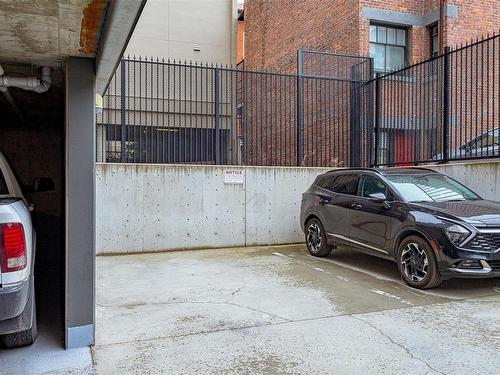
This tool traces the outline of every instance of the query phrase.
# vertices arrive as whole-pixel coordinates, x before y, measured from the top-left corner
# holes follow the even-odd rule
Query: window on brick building
[[[407,60],[407,32],[406,28],[383,25],[380,25],[370,25],[370,33],[369,37],[370,45],[370,55],[374,60],[374,67],[375,71],[382,71],[382,72],[394,70],[405,65]]]
[[[439,52],[439,31],[438,24],[434,24],[429,27],[430,39],[430,53],[431,57],[435,57],[438,56]]]

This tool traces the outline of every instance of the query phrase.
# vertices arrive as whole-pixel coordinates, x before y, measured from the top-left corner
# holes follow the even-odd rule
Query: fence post
[[[302,102],[302,83],[302,75],[303,73],[302,68],[303,61],[302,50],[298,48],[297,53],[297,73],[296,96],[296,165],[301,167],[302,161],[302,139],[301,135],[302,123],[302,110],[301,106]]]
[[[120,98],[121,101],[120,106],[120,115],[121,119],[120,123],[121,157],[121,162],[124,163],[126,162],[126,139],[125,141],[126,133],[126,107],[125,109],[126,103],[126,92],[125,88],[126,84],[125,73],[125,59],[122,58],[120,68],[120,93],[121,91]]]
[[[216,65],[215,70],[214,82],[215,108],[214,112],[215,118],[215,162],[217,165],[221,165],[221,154],[220,123],[220,69],[218,65]]]
[[[380,148],[379,142],[380,108],[381,101],[380,98],[380,74],[378,71],[375,76],[375,98],[374,105],[375,103],[374,118],[374,158],[373,167],[377,167],[379,163],[378,156],[379,146]]]
[[[372,129],[374,130],[374,104],[375,106],[374,93],[373,80],[375,77],[373,66],[373,58],[369,58],[369,71],[368,76],[365,83],[367,91],[367,97],[366,102],[368,114],[368,137],[367,154],[367,161],[371,167],[374,165],[374,135]]]
[[[450,47],[445,47],[444,49],[443,62],[444,66],[443,67],[443,144],[442,142],[443,150],[443,162],[447,162],[449,158],[448,151],[449,120],[449,106],[450,84]]]
[[[360,95],[359,74],[355,70],[356,66],[352,66],[350,70],[351,76],[351,80],[349,84],[350,88],[350,95],[349,99],[350,103],[350,115],[349,124],[350,138],[349,142],[350,152],[349,158],[350,162],[350,167],[361,167],[361,157],[360,124]]]

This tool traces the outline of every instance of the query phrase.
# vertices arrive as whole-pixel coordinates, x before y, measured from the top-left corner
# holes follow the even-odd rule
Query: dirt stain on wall
[[[88,54],[93,54],[96,52],[100,36],[101,26],[103,22],[105,13],[107,9],[109,1],[107,0],[91,0],[89,4],[83,9],[83,16],[81,25],[80,40],[80,52]]]

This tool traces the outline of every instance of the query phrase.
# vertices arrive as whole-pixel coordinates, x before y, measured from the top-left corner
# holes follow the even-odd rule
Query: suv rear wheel
[[[35,309],[33,318],[32,327],[27,330],[6,335],[0,336],[0,343],[2,347],[9,348],[14,348],[26,346],[33,344],[37,336],[37,326],[36,311]]]
[[[323,227],[320,221],[315,218],[311,218],[307,223],[305,229],[305,237],[306,243],[308,250],[313,256],[322,257],[328,256],[330,253],[332,248],[327,244],[326,237]]]
[[[400,273],[403,279],[409,286],[420,289],[427,289],[436,287],[440,285],[442,281],[438,268],[436,259],[431,247],[426,240],[419,236],[413,235],[406,238],[400,243],[397,254],[397,262]]]

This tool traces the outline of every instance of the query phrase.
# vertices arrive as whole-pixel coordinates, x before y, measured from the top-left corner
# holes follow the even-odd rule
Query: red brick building
[[[349,53],[355,56],[373,56],[375,72],[387,72],[435,56],[446,47],[453,47],[477,38],[498,32],[500,28],[500,0],[245,0],[245,68],[295,73],[297,66],[297,49],[306,49]],[[443,121],[443,58],[434,60],[423,68],[405,70],[405,79],[387,79],[381,86],[380,122],[377,151],[379,163],[405,163],[414,160],[429,160],[441,156],[446,138],[450,149],[457,148],[478,135],[497,126],[492,114],[498,107],[498,91],[493,91],[498,73],[485,71],[484,58],[476,48],[474,56],[463,53],[451,63],[455,79],[449,88],[450,106],[448,120],[449,134],[445,135]],[[301,165],[321,165],[342,166],[360,164],[353,156],[365,163],[371,158],[368,154],[356,155],[356,149],[366,150],[372,144],[366,99],[369,92],[354,91],[350,82],[317,80],[309,77],[302,80],[300,113],[302,153],[299,157]],[[272,96],[272,89],[263,89],[269,109],[254,112],[251,101],[244,103],[248,113],[246,126],[252,136],[246,138],[247,152],[254,158],[268,160],[268,155],[279,155],[285,151],[272,143],[273,139],[280,138],[283,132],[278,125],[281,114],[274,109],[279,105],[279,96]],[[349,57],[333,58],[324,65],[318,57],[309,56],[302,65],[302,73],[323,76],[353,78],[349,69],[357,63]],[[252,113],[259,113],[266,121],[254,117]],[[489,61],[493,60],[493,53],[488,49]],[[497,94],[484,96],[488,92]]]
[[[375,70],[383,71],[428,58],[442,47],[439,43],[442,37],[443,46],[453,46],[500,29],[500,0],[446,0],[441,8],[439,0],[246,0],[245,5],[246,24],[245,28],[245,67],[292,71],[296,69],[296,50],[302,48],[347,52],[375,57]],[[439,24],[441,17],[443,25],[441,37]]]

